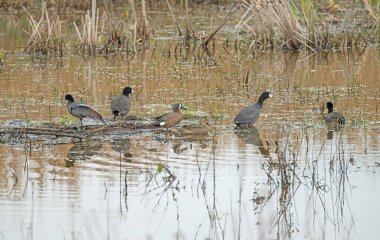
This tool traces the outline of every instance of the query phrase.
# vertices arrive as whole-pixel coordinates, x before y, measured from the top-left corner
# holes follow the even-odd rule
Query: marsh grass
[[[351,221],[349,211],[349,204],[347,201],[347,190],[350,185],[348,175],[349,163],[354,161],[351,155],[347,153],[347,146],[344,141],[342,131],[338,132],[328,131],[327,140],[319,135],[315,135],[314,130],[301,130],[296,133],[289,125],[278,129],[277,136],[275,143],[276,148],[275,152],[266,162],[264,168],[268,177],[268,184],[272,186],[266,196],[256,194],[253,199],[257,207],[265,208],[265,206],[270,200],[274,198],[277,205],[278,212],[272,221],[271,228],[276,230],[281,239],[292,239],[295,235],[296,225],[295,212],[299,211],[293,203],[297,201],[298,192],[301,185],[306,185],[309,192],[308,203],[304,206],[314,212],[318,212],[325,216],[326,223],[340,223],[347,221]],[[337,224],[334,228],[337,233],[349,235],[351,233],[343,232]],[[324,153],[328,153],[328,159],[323,159]]]
[[[91,7],[91,1],[87,0],[56,0],[52,1],[47,1],[48,7],[53,7],[57,9],[57,12],[61,13],[71,11],[74,9],[77,10],[85,10]]]
[[[141,0],[141,17],[139,22],[137,26],[138,40],[136,41],[145,41],[149,39],[150,35],[150,27],[149,22],[147,18],[146,7],[145,0]]]
[[[367,46],[370,36],[364,36],[361,30],[357,30],[355,23],[356,14],[353,11],[347,11],[343,18],[339,20],[338,25],[327,22],[317,16],[319,13],[314,5],[313,1],[304,0],[296,3],[290,0],[281,0],[279,1],[258,1],[253,3],[245,2],[242,4],[247,10],[239,22],[239,28],[244,26],[248,28],[252,35],[249,46],[253,48],[261,47],[266,48],[270,48],[279,47],[288,50],[308,49],[314,51],[320,51],[350,48],[358,46]],[[264,23],[258,27],[251,27],[250,22],[254,23],[259,22]]]
[[[22,8],[22,6],[26,6],[28,2],[27,0],[1,0],[0,3],[0,9],[7,11],[9,10],[16,9],[18,10]]]
[[[6,52],[4,52],[0,50],[0,67],[3,66],[6,58],[6,54],[7,56]]]
[[[167,5],[173,20],[174,25],[175,23],[176,29],[176,35],[178,36],[182,36],[182,32],[180,28],[176,17],[169,1],[170,0],[166,0]]]
[[[106,55],[121,53],[123,53],[127,55],[136,53],[130,47],[131,45],[129,41],[129,37],[127,35],[124,30],[125,28],[124,23],[120,21],[121,22],[116,22],[115,20],[111,20],[109,24],[109,29],[107,33],[107,37],[105,42],[98,52],[101,54]]]
[[[147,17],[145,0],[141,0],[141,17],[139,21],[138,18],[136,9],[135,2],[134,0],[128,0],[132,13],[133,20],[133,24],[130,29],[133,29],[133,48],[134,52],[137,52],[137,45],[142,45],[143,49],[149,46],[149,42],[151,31],[149,22]]]
[[[62,56],[66,50],[62,30],[62,21],[60,21],[59,16],[55,16],[52,20],[46,6],[46,2],[43,2],[41,6],[41,18],[37,21],[31,16],[27,10],[23,7],[28,16],[29,30],[27,31],[29,38],[27,45],[24,51],[29,54],[50,55],[57,55]]]
[[[96,0],[92,0],[91,9],[91,13],[88,9],[84,17],[82,15],[81,20],[81,25],[82,27],[80,31],[79,27],[75,24],[77,23],[73,22],[75,28],[79,39],[79,42],[76,48],[79,52],[84,53],[91,55],[95,55],[96,53],[96,49],[98,42],[98,37],[99,15],[99,9],[96,8]]]
[[[372,18],[373,18],[375,26],[378,23],[379,19],[380,5],[380,1],[378,0],[373,1],[371,0],[363,0],[365,7],[369,13]]]
[[[224,47],[232,44],[237,49],[243,49],[247,48],[256,51],[272,49],[298,50],[325,51],[348,49],[367,46],[378,41],[378,28],[376,28],[379,18],[380,1],[363,0],[362,7],[369,12],[368,16],[362,16],[358,11],[336,5],[333,1],[318,4],[310,0],[294,1],[290,0],[270,1],[263,0],[251,2],[247,1],[235,2],[223,19],[217,21],[216,26],[205,26],[212,31],[207,32],[201,29],[194,31],[192,17],[194,7],[187,0],[180,3],[184,9],[183,16],[177,14],[172,2],[166,1],[167,9],[173,21],[176,31],[175,36],[188,45],[192,43],[197,47],[203,48],[203,52],[199,53],[199,58],[205,59],[206,55],[212,55],[218,40],[217,35],[225,25],[230,24],[235,26],[226,38]],[[74,50],[78,53],[89,55],[101,54],[106,55],[119,53],[136,54],[149,47],[154,39],[154,25],[149,22],[149,8],[160,7],[161,3],[156,5],[149,1],[140,1],[128,0],[127,2],[115,1],[110,2],[112,8],[116,4],[122,4],[127,12],[127,20],[110,17],[109,7],[106,2],[93,0],[89,1],[61,1],[43,2],[41,19],[37,21],[28,11],[28,19],[30,26],[28,33],[30,37],[25,51],[29,53],[38,53],[46,55],[53,53],[63,55],[65,51],[65,37],[73,33],[77,36],[78,41]],[[75,9],[86,10],[85,14],[80,18],[79,22],[73,22],[74,28],[73,32],[61,32],[65,21],[61,21],[59,17],[51,17],[47,9],[60,13]],[[183,27],[178,20],[182,16],[184,20]],[[131,18],[128,18],[128,12],[131,12]],[[367,23],[371,19],[371,26]],[[104,8],[104,12],[99,10]]]
[[[79,25],[75,22],[73,22],[77,35],[78,41],[75,48],[75,52],[84,55],[94,55],[98,54],[105,55],[124,54],[128,55],[136,53],[136,42],[141,41],[137,39],[137,29],[136,31],[137,21],[132,27],[134,31],[132,39],[132,43],[130,43],[130,38],[127,33],[126,29],[126,25],[124,21],[116,19],[115,17],[111,17],[106,10],[102,14],[97,6],[96,0],[92,0],[91,5],[91,11],[88,9],[85,15],[81,16],[81,20]],[[133,4],[132,6],[133,12],[135,12]],[[134,4],[133,0],[129,3]]]

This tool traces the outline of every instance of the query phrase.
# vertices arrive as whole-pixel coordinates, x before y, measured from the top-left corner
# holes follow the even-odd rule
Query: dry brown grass
[[[110,20],[109,26],[109,30],[107,32],[107,38],[105,42],[101,48],[100,47],[99,53],[102,54],[108,55],[109,54],[120,54],[118,53],[127,54],[133,54],[134,52],[130,47],[130,45],[129,38],[124,30],[125,29],[124,22],[120,21],[117,22],[116,20]]]
[[[125,22],[114,17],[110,17],[107,11],[101,13],[96,4],[96,0],[92,0],[91,11],[89,9],[81,19],[80,24],[73,23],[78,37],[78,42],[76,46],[76,52],[82,54],[90,55],[101,54],[105,55],[118,53],[127,54],[135,54],[135,45],[130,43],[130,38],[127,33]],[[136,25],[131,26],[134,29],[133,44],[136,40]]]
[[[251,12],[252,14],[256,15],[263,25],[268,28],[269,32],[273,31],[277,39],[281,40],[283,48],[292,49],[298,49],[303,46],[307,37],[307,33],[305,28],[293,14],[291,6],[289,1],[280,0],[278,1],[259,1],[249,4],[246,1],[245,5]]]
[[[373,18],[375,25],[379,22],[380,18],[379,16],[379,12],[374,9],[374,8],[369,1],[370,0],[363,0],[363,2],[371,17]],[[378,3],[377,3],[379,7],[380,4]],[[377,0],[376,2],[378,2]]]
[[[49,55],[53,54],[61,56],[64,54],[65,48],[65,44],[63,39],[62,30],[62,23],[59,18],[59,16],[55,16],[52,20],[46,7],[46,2],[43,2],[41,6],[41,18],[37,21],[30,15],[28,11],[24,8],[28,16],[29,28],[27,31],[29,38],[25,51],[26,53],[35,54]]]
[[[81,31],[79,26],[77,26],[75,22],[74,21],[74,26],[78,35],[79,41],[77,48],[81,53],[87,53],[91,55],[97,54],[96,53],[96,49],[98,42],[98,37],[99,15],[99,9],[96,8],[96,0],[92,0],[91,11],[91,13],[88,9],[84,17],[82,15],[81,20]]]
[[[227,24],[236,26],[225,42],[229,45],[231,38],[236,48],[248,48],[260,51],[277,48],[288,50],[299,50],[304,49],[315,51],[341,50],[356,47],[364,47],[373,42],[379,42],[378,35],[373,34],[380,28],[374,28],[379,20],[377,2],[362,0],[362,10],[367,9],[369,13],[367,17],[369,24],[362,28],[356,23],[357,16],[356,12],[341,8],[335,11],[331,9],[332,2],[325,2],[329,6],[321,7],[323,3],[317,4],[311,0],[296,1],[292,0],[263,0],[251,1],[245,0],[235,3],[223,21],[217,19],[217,27],[208,26],[211,32],[201,31],[197,34],[193,29],[191,16],[194,9],[194,2],[182,1],[183,10],[182,22],[178,22],[181,16],[175,16],[174,2],[167,0],[165,5],[169,6],[166,11],[170,14],[176,29],[176,36],[181,36],[186,41],[193,40],[196,45],[206,48],[214,46],[217,41],[216,34]],[[62,32],[62,25],[66,22],[60,21],[59,17],[51,18],[51,11],[58,12],[63,9],[88,8],[78,21],[74,22],[74,32],[77,36],[76,50],[82,54],[108,54],[121,53],[136,54],[141,49],[149,47],[154,32],[149,19],[147,8],[154,10],[163,4],[155,3],[146,0],[137,2],[136,7],[134,0],[123,1],[124,6],[130,11],[131,18],[118,18],[111,15],[109,4],[113,6],[116,2],[121,4],[122,0],[113,0],[109,2],[92,0],[91,1],[79,0],[72,6],[68,6],[68,2],[73,3],[73,1],[56,0],[43,2],[41,18],[37,20],[28,11],[28,18],[30,26],[28,32],[30,38],[25,51],[29,53],[37,53],[47,55],[52,53],[63,54],[65,50],[65,43],[62,36],[70,36],[73,32]],[[241,17],[231,18],[232,14],[240,11]],[[6,0],[0,1],[4,5],[11,3]],[[321,9],[326,12],[320,13]]]
[[[27,0],[0,0],[0,9],[2,9],[6,11],[8,10],[15,9],[22,9],[22,6],[26,6],[28,2]]]
[[[247,27],[252,35],[250,47],[262,46],[265,48],[281,47],[288,50],[308,49],[315,51],[348,48],[356,46],[367,46],[367,41],[360,31],[357,31],[354,24],[355,20],[355,16],[351,11],[347,11],[346,15],[334,25],[317,18],[318,13],[312,2],[306,0],[296,4],[290,0],[267,1],[259,0],[252,3],[243,0],[243,6],[247,9],[235,30],[242,27]]]

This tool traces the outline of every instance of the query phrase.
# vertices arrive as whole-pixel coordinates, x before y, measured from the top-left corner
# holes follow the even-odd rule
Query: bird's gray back
[[[338,123],[339,124],[345,124],[345,118],[341,113],[337,112],[333,112],[328,114],[327,114],[325,119],[325,123],[328,124]]]
[[[257,120],[259,118],[260,112],[262,106],[260,104],[256,103],[254,104],[253,104],[243,108],[237,115],[235,118],[234,122],[237,124],[254,124]]]
[[[118,111],[118,115],[127,115],[130,109],[130,101],[129,97],[122,95],[124,96],[119,96],[112,98],[111,103],[111,112],[114,113],[114,111]]]

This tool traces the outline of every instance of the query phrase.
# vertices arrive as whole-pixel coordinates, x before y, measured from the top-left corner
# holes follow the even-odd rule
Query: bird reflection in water
[[[65,160],[65,167],[73,167],[76,160],[87,160],[87,159],[101,151],[101,146],[103,146],[99,143],[92,144],[90,143],[85,143],[81,142],[73,145],[69,150],[67,154],[68,159]]]
[[[341,136],[343,128],[343,126],[335,126],[333,127],[329,126],[328,128],[327,137],[325,137],[329,140],[333,139],[334,135],[334,133],[335,131],[337,135],[338,133],[338,137],[340,133],[340,137]]]
[[[119,139],[114,139],[110,142],[111,146],[112,149],[117,152],[124,155],[124,157],[128,160],[132,160],[130,159],[134,156],[130,153],[131,143],[131,139],[129,138],[123,138]]]
[[[235,129],[235,134],[238,138],[242,140],[247,144],[251,144],[255,146],[258,146],[258,148],[261,154],[265,156],[269,156],[269,149],[265,147],[262,140],[260,136],[260,134],[257,128],[253,126],[250,126],[252,127],[242,129],[238,128]]]
[[[174,133],[178,136],[184,136],[197,138],[201,137],[205,137],[215,132],[216,131],[214,126],[212,126],[210,122],[205,117],[201,117],[197,123],[189,125],[184,126],[181,128],[175,129]]]
[[[344,125],[340,124],[328,124],[327,127],[327,139],[333,139],[334,135],[334,133],[335,131],[337,135],[338,134],[342,133],[344,129]]]
[[[210,123],[206,117],[201,117],[197,123],[186,125],[181,128],[176,129],[173,131],[175,136],[187,142],[195,142],[193,143],[199,142],[199,146],[203,149],[207,148],[208,147],[208,143],[210,139],[210,136],[214,136],[216,133],[216,128]],[[192,149],[192,144],[190,144],[190,149]]]
[[[334,132],[335,131],[329,130],[327,134],[327,139],[331,140],[333,138]]]

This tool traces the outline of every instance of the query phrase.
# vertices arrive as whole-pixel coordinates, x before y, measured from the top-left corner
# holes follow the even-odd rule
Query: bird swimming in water
[[[113,114],[113,119],[116,120],[114,119],[118,116],[127,116],[128,112],[130,111],[131,105],[129,94],[132,93],[133,93],[133,89],[130,87],[125,87],[123,91],[121,96],[117,96],[112,98],[110,109],[112,114]]]
[[[167,113],[155,119],[159,121],[154,125],[157,125],[162,126],[168,129],[173,127],[177,124],[183,119],[183,115],[180,109],[182,109],[186,110],[187,108],[182,105],[183,104],[177,103],[172,106],[173,112]]]
[[[234,122],[239,128],[250,127],[257,121],[260,115],[260,112],[264,102],[267,98],[271,98],[273,96],[268,92],[263,92],[259,98],[258,102],[255,103],[251,105],[244,107],[236,116],[234,120]]]
[[[345,118],[342,114],[338,112],[334,112],[333,109],[333,103],[331,102],[327,102],[326,106],[328,110],[328,114],[326,115],[325,120],[326,125],[331,126],[343,126],[345,123]]]
[[[69,94],[67,94],[64,99],[68,101],[67,106],[69,113],[80,120],[80,126],[82,126],[82,119],[88,117],[86,118],[91,118],[97,120],[101,120],[105,125],[106,123],[100,113],[94,109],[82,103],[75,102],[73,96]]]
[[[180,135],[192,135],[195,137],[203,137],[210,134],[210,133],[214,133],[216,130],[216,128],[210,124],[210,123],[206,117],[201,117],[198,122],[199,123],[188,125],[186,125],[181,128],[179,128],[177,129],[177,133]]]

